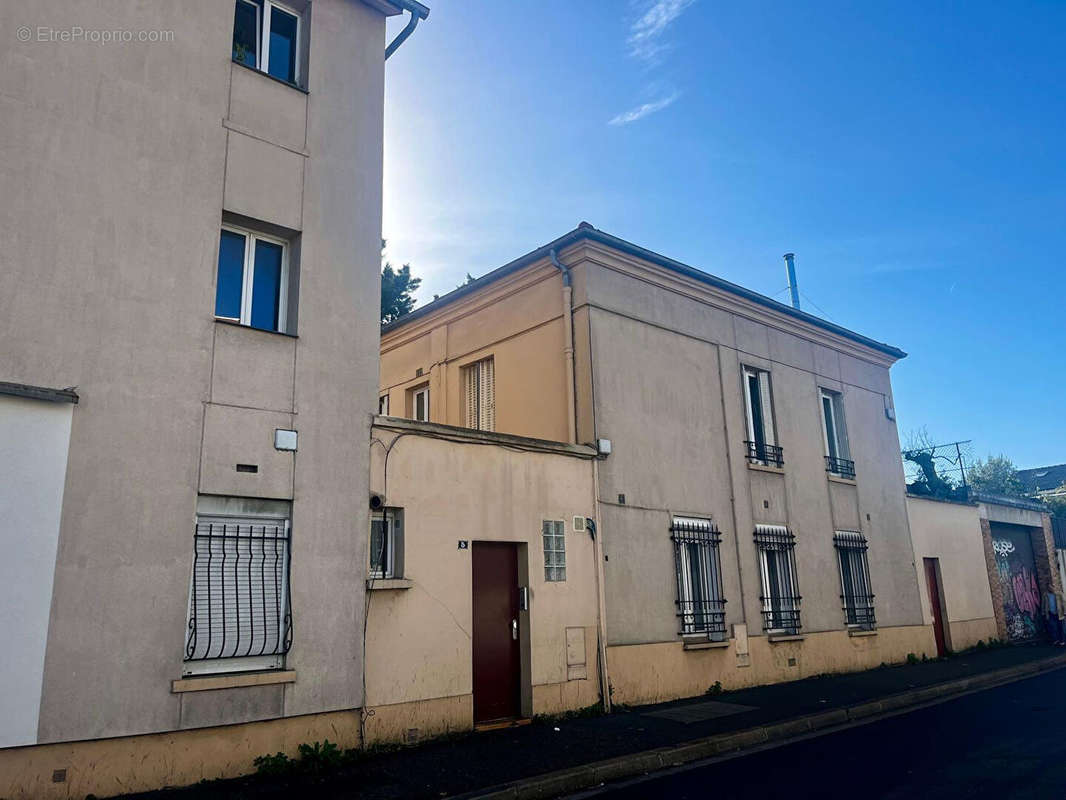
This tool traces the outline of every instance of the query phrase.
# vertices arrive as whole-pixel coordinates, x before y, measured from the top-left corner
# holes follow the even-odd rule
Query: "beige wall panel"
[[[328,739],[343,749],[359,746],[359,711],[347,711],[287,718],[253,723],[137,736],[110,738],[0,750],[0,796],[14,800],[60,800],[92,794],[104,796],[154,790],[162,786],[180,786],[223,778],[231,778],[254,772],[254,759],[263,754],[281,752],[296,758],[300,744]],[[51,778],[55,769],[67,770],[67,781],[55,784]]]
[[[294,366],[297,338],[225,323],[216,323],[214,335],[214,351],[211,382],[211,399],[214,403],[287,412],[293,411],[293,388]]]
[[[837,351],[819,344],[813,344],[812,347],[814,359],[814,370],[816,374],[839,382],[841,378],[840,361],[840,355]]]
[[[499,447],[452,443],[410,434],[397,440],[388,460],[387,487],[381,445],[372,447],[372,487],[376,492],[387,488],[386,503],[404,509],[404,577],[412,582],[409,589],[372,591],[368,626],[367,699],[369,708],[467,695],[472,691],[471,627],[472,623],[471,550],[458,548],[458,541],[508,541],[524,544],[530,591],[531,685],[566,682],[566,628],[579,626],[594,632],[597,619],[593,543],[588,533],[573,531],[573,516],[591,515],[593,503],[592,462],[556,454],[517,452]],[[567,581],[545,582],[541,522],[549,518],[566,522]],[[593,696],[598,696],[598,672],[594,658],[590,658],[585,684]],[[375,436],[387,443],[393,441],[393,432],[375,427]],[[534,713],[539,713],[534,692]],[[577,698],[586,705],[586,694]],[[366,575],[365,564],[357,574]]]
[[[293,452],[275,450],[274,445],[274,429],[291,429],[293,416],[288,414],[208,404],[205,408],[203,448],[200,487],[202,493],[209,494],[280,499],[292,499]],[[257,473],[237,472],[236,464],[256,465],[259,469]]]
[[[302,230],[304,175],[305,157],[273,144],[232,130],[228,132],[224,201],[225,210],[244,215],[259,221],[275,224],[294,230]]]
[[[584,269],[588,301],[598,307],[629,316],[645,319],[652,324],[683,332],[691,336],[712,342],[732,345],[734,341],[732,318],[728,313],[707,305],[694,298],[679,294],[654,283],[621,273],[592,262],[587,262],[577,270]]]
[[[195,728],[277,718],[283,715],[284,685],[274,685],[181,693],[181,728]]]
[[[304,150],[307,119],[308,95],[276,81],[263,74],[234,63],[231,67],[231,86],[227,123],[268,142],[299,151]]]
[[[859,508],[858,493],[856,486],[836,481],[830,481],[828,485],[834,525],[834,530],[863,531]]]
[[[752,518],[756,523],[773,524],[781,524],[788,519],[788,515],[785,488],[785,480],[783,475],[751,470],[748,475],[750,482]]]
[[[872,392],[888,396],[891,392],[888,371],[882,367],[856,357],[841,353],[839,356],[842,382],[866,389]]]
[[[763,635],[750,638],[750,666],[741,667],[732,647],[697,651],[685,651],[680,642],[610,647],[608,653],[614,702],[629,704],[654,703],[703,694],[717,681],[727,690],[801,679],[820,674],[850,672],[905,661],[908,653],[933,656],[936,652],[931,628],[925,625],[882,629],[874,636],[850,637],[844,630],[811,634],[804,641],[771,643]]]
[[[923,558],[939,558],[947,620],[951,624],[992,619],[991,636],[995,636],[993,603],[989,586],[978,509],[975,505],[952,503],[909,496],[906,502],[914,550],[924,623],[931,625],[933,620]],[[963,649],[955,639],[956,627],[952,627],[951,645],[955,649]]]
[[[810,342],[792,334],[772,328],[768,328],[769,350],[769,357],[774,361],[802,370],[809,373],[814,371],[814,351],[815,345]]]

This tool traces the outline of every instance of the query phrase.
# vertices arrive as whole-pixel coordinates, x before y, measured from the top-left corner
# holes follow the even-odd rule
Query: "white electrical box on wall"
[[[286,451],[297,451],[297,431],[293,430],[275,429],[274,445],[277,450]]]

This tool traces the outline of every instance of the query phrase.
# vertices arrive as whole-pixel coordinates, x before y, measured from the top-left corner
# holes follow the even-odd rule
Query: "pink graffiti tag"
[[[1028,569],[1024,568],[1012,576],[1013,592],[1015,601],[1020,611],[1035,616],[1040,607],[1039,591],[1034,577]]]

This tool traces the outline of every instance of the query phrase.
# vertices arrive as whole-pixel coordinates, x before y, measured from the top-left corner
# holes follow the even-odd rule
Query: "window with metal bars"
[[[799,592],[794,553],[795,536],[787,527],[776,525],[757,525],[754,538],[759,552],[761,578],[763,626],[765,631],[776,633],[798,634],[801,627],[800,614],[801,597]]]
[[[720,534],[714,522],[708,519],[673,517],[670,530],[674,547],[678,616],[682,635],[705,634],[713,641],[724,641],[726,637],[725,616],[725,600],[723,596],[719,550]]]
[[[871,589],[867,552],[868,548],[867,540],[861,533],[852,531],[837,531],[834,537],[834,544],[837,551],[842,591],[841,597],[847,626],[864,630],[871,630],[876,627],[874,608],[874,595]]]
[[[557,520],[543,520],[542,525],[542,537],[543,541],[545,580],[551,582],[566,581],[565,522]]]
[[[783,467],[783,449],[777,444],[770,376],[770,372],[750,367],[743,367],[743,374],[747,429],[748,438],[744,443],[746,447],[748,460],[753,463]]]
[[[464,427],[488,431],[495,431],[494,365],[494,358],[488,357],[462,368],[464,391]]]
[[[292,625],[289,592],[290,530],[289,519],[200,515],[197,519],[194,536],[194,553],[184,660],[184,674],[281,668],[292,641]]]

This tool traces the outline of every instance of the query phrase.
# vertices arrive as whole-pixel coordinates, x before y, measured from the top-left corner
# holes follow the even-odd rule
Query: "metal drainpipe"
[[[604,553],[599,511],[600,502],[598,464],[600,460],[598,456],[593,462],[593,472],[594,532],[593,541],[596,566],[597,620],[597,646],[602,699],[605,713],[611,713],[612,703],[607,654],[607,639],[605,585]]]
[[[559,261],[555,250],[553,248],[549,253],[552,264],[561,271],[563,278],[563,291],[562,295],[565,338],[564,356],[566,368],[567,411],[568,439],[569,443],[576,443],[576,412],[575,389],[574,344],[572,306],[572,293],[571,276],[568,268]]]
[[[395,52],[414,31],[419,21],[428,17],[429,9],[418,3],[410,3],[400,2],[399,4],[409,12],[410,16],[408,23],[386,48],[385,53],[386,60]]]

